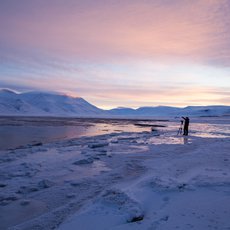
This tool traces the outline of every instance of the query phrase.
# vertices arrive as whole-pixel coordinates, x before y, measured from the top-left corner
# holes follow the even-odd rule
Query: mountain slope
[[[51,116],[74,116],[101,115],[106,112],[92,105],[83,99],[81,98],[75,98],[64,95],[58,94],[39,92],[33,92],[17,94],[11,91],[7,90],[0,90],[0,115],[28,115]]]
[[[103,113],[103,110],[100,109],[84,100],[83,98],[75,98],[64,95],[46,93],[36,92],[32,92],[28,93],[25,93],[20,95],[20,96],[24,101],[37,108],[47,113],[62,115],[80,115],[95,114],[95,115]]]
[[[7,115],[26,114],[29,110],[30,112],[30,114],[34,114],[39,113],[39,111],[35,106],[34,108],[29,104],[25,101],[22,100],[19,95],[12,91],[8,90],[0,90],[0,114],[3,115]]]
[[[112,115],[128,115],[126,116],[131,115],[135,115],[136,111],[135,109],[129,108],[128,108],[121,107],[117,108],[109,110],[109,113]]]

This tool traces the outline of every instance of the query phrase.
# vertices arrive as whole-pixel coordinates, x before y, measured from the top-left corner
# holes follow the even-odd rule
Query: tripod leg
[[[180,134],[181,130],[179,127],[177,134],[178,136]]]

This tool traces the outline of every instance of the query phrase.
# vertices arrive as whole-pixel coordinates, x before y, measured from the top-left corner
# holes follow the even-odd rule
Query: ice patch
[[[107,142],[100,142],[98,143],[92,143],[87,146],[90,148],[99,148],[104,147],[109,145],[109,143]]]
[[[57,229],[62,230],[70,230],[75,228],[76,225],[80,229],[94,230],[97,229],[104,230],[109,229],[113,227],[125,224],[142,221],[144,217],[144,212],[138,202],[132,199],[126,194],[123,191],[115,189],[111,189],[104,192],[100,198],[92,205],[90,207],[86,208],[80,213],[72,217],[64,223]]]
[[[88,159],[83,159],[75,161],[73,164],[76,165],[82,165],[91,164],[95,161],[91,158],[86,158]]]
[[[119,212],[123,212],[125,215],[127,219],[127,222],[134,222],[140,220],[142,220],[144,217],[144,213],[139,203],[130,198],[127,194],[120,190],[114,189],[110,189],[112,190],[108,190],[102,195],[101,202],[103,204],[106,206],[113,206],[114,209]]]

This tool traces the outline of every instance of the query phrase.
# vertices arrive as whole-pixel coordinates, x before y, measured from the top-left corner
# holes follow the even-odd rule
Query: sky
[[[64,0],[0,0],[0,88],[9,88],[18,92],[37,91],[50,91],[60,92],[71,96],[82,97],[91,103],[101,108],[106,109],[118,107],[128,107],[155,106],[162,105],[183,107],[189,105],[230,105],[230,0],[224,0]]]

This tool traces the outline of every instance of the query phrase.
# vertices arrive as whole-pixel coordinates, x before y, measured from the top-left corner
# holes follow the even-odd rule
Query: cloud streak
[[[230,67],[230,4],[229,0],[172,0],[128,0],[124,1],[106,0],[65,0],[33,0],[20,0],[20,4],[15,0],[8,1],[0,1],[0,49],[0,84],[25,89],[42,89],[66,92],[72,95],[80,95],[100,106],[118,106],[122,105],[120,101],[135,106],[140,106],[146,104],[167,104],[183,105],[200,101],[201,104],[212,97],[214,103],[228,103],[230,83],[229,79]],[[131,103],[132,97],[135,102]]]
[[[222,0],[218,1],[195,0],[193,1],[183,0],[172,1],[175,3],[170,5],[169,1],[128,1],[96,1],[100,3],[96,5],[91,1],[87,1],[84,5],[82,1],[75,1],[67,0],[64,5],[62,1],[27,1],[23,0],[19,3],[22,5],[17,11],[11,0],[9,4],[3,3],[8,10],[7,14],[3,14],[1,22],[1,28],[5,28],[1,38],[2,42],[10,43],[16,46],[22,46],[44,51],[50,53],[75,57],[96,58],[102,57],[113,58],[123,56],[133,56],[160,59],[169,58],[185,58],[207,63],[214,63],[218,64],[229,65],[229,39],[230,29],[229,25],[230,17],[227,12],[230,10],[229,1]]]

